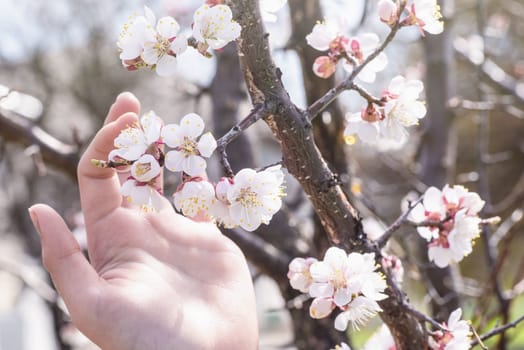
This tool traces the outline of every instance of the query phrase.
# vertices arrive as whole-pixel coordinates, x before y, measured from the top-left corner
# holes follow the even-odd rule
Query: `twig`
[[[362,70],[368,64],[382,52],[393,39],[402,25],[400,19],[391,29],[388,35],[381,45],[374,50],[360,65],[356,66],[349,76],[335,87],[331,89],[322,97],[313,103],[307,110],[307,115],[310,120],[314,119],[318,114],[328,107],[328,105],[344,91],[349,90],[353,85],[353,81]],[[399,13],[403,12],[405,4],[398,9]]]
[[[421,197],[413,203],[410,203],[407,211],[397,218],[393,224],[387,228],[387,229],[384,233],[377,241],[378,246],[381,248],[386,244],[393,234],[395,232],[406,222],[408,217],[411,212],[418,204],[422,202],[423,197]]]
[[[370,93],[364,88],[356,83],[353,82],[348,88],[349,90],[353,90],[359,93],[359,95],[365,99],[366,99],[369,104],[376,104],[380,106],[384,103],[384,101],[374,96]]]
[[[227,133],[217,140],[217,150],[220,155],[220,161],[224,169],[227,176],[232,177],[234,174],[227,157],[226,146],[238,137],[241,133],[252,125],[259,120],[271,114],[270,108],[267,108],[265,104],[257,104],[252,110],[249,115],[242,120],[231,128]]]
[[[413,308],[410,304],[406,303],[403,303],[402,305],[406,311],[410,313],[414,316],[421,321],[423,321],[429,323],[435,327],[436,328],[444,331],[448,331],[444,326],[432,318],[417,310]]]
[[[44,161],[64,171],[74,179],[76,179],[76,169],[79,159],[79,151],[77,147],[62,142],[46,132],[30,120],[16,114],[16,113],[0,109],[0,136],[7,140],[28,146],[34,145],[38,146]]]
[[[511,328],[515,328],[520,322],[524,321],[524,315],[520,316],[520,317],[513,321],[503,325],[495,328],[488,332],[484,334],[479,336],[478,338],[481,342],[496,335],[504,333],[507,330]],[[471,342],[471,346],[475,346],[475,345],[479,344],[479,340],[475,340]]]

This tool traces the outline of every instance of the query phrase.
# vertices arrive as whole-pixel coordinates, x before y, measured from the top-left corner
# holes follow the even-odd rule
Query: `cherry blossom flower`
[[[267,22],[276,22],[277,18],[278,17],[274,14],[277,12],[283,7],[284,7],[287,2],[287,0],[259,0],[260,9],[261,13],[262,19]]]
[[[129,70],[133,70],[144,67],[151,67],[155,69],[158,75],[165,77],[174,75],[176,68],[176,56],[184,52],[187,47],[187,39],[183,36],[177,36],[180,27],[175,19],[171,17],[163,17],[156,24],[156,18],[152,11],[146,5],[145,10],[145,16],[132,17],[130,21],[124,25],[119,37],[117,44],[121,51],[120,57],[124,66]]]
[[[336,306],[331,298],[315,298],[312,302],[309,311],[312,318],[316,319],[320,319],[329,316]]]
[[[470,349],[471,337],[470,328],[468,322],[460,319],[462,315],[462,310],[459,308],[454,311],[450,315],[447,323],[442,324],[446,330],[439,330],[430,335],[428,339],[428,343],[431,349],[440,350],[463,350]]]
[[[144,45],[144,50],[142,54],[142,58],[145,63],[154,67],[158,75],[163,77],[172,76],[176,71],[176,56],[184,52],[187,48],[187,38],[182,35],[177,35],[180,27],[176,20],[167,16],[158,20],[154,39],[146,38]]]
[[[481,219],[477,215],[484,205],[484,201],[474,192],[470,192],[462,186],[457,185],[453,187],[446,185],[441,191],[434,187],[430,187],[424,195],[422,203],[414,208],[410,214],[410,220],[425,224],[417,227],[418,233],[429,242],[428,249],[428,258],[440,267],[444,267],[454,262],[459,262],[472,251],[472,241],[479,235]]]
[[[379,39],[377,35],[372,33],[365,33],[353,38],[350,38],[340,32],[339,26],[333,22],[323,22],[316,24],[313,28],[311,33],[306,36],[307,43],[312,47],[320,51],[330,50],[327,56],[321,56],[316,59],[313,68],[316,75],[323,78],[328,78],[335,72],[336,64],[340,61],[344,61],[344,68],[351,73],[355,65],[362,64],[367,57],[376,49],[379,43]],[[357,77],[361,80],[369,83],[374,81],[376,77],[376,73],[384,69],[387,64],[387,57],[384,53],[380,53],[360,71]]]
[[[388,90],[383,93],[383,98],[387,101],[384,107],[384,117],[380,122],[381,137],[400,143],[404,143],[407,138],[408,134],[405,128],[414,125],[418,125],[420,119],[424,117],[426,113],[426,109],[423,103],[418,100],[424,88],[423,83],[418,80],[407,80],[401,76],[395,76],[389,84]]]
[[[216,5],[211,7],[206,4],[196,10],[194,15],[193,34],[194,38],[198,41],[198,49],[201,54],[206,54],[209,47],[216,50],[224,47],[225,45],[239,37],[241,30],[240,25],[232,19],[232,13],[230,8],[226,5]]]
[[[227,200],[229,203],[229,213],[233,221],[247,231],[255,231],[262,223],[268,224],[272,217],[280,208],[282,204],[281,197],[284,195],[282,187],[284,176],[281,170],[280,166],[274,166],[259,172],[249,168],[243,169],[237,173],[233,179],[233,183],[227,192]]]
[[[368,340],[365,344],[363,350],[396,350],[395,342],[388,327],[384,323]]]
[[[323,260],[312,263],[309,268],[309,275],[312,281],[309,285],[309,293],[314,299],[310,307],[310,315],[314,318],[322,318],[327,316],[337,307],[344,311],[335,319],[335,328],[339,330],[345,330],[350,322],[356,329],[381,310],[376,301],[388,298],[383,292],[386,287],[386,283],[381,275],[376,272],[375,255],[371,253],[364,254],[356,253],[346,254],[344,250],[336,247],[331,247],[326,252]],[[306,280],[307,272],[300,272],[303,276],[299,277]],[[297,270],[304,271],[304,265],[300,264]],[[295,273],[289,275],[295,278]]]
[[[215,198],[211,201],[210,212],[215,219],[216,223],[226,228],[233,228],[238,226],[231,217],[229,210],[230,203],[227,198],[227,194],[228,190],[232,187],[233,183],[233,178],[222,177],[219,181],[215,186]]]
[[[197,215],[203,218],[210,219],[210,206],[215,197],[215,193],[213,185],[207,181],[206,181],[199,178],[184,182],[180,188],[173,194],[173,199],[176,209],[180,211],[186,216],[194,219]]]
[[[339,35],[339,28],[334,22],[326,21],[325,22],[317,23],[313,28],[311,33],[306,36],[306,40],[309,45],[319,51],[325,51],[329,49],[332,43]]]
[[[395,2],[391,0],[380,0],[377,5],[378,11],[379,16],[381,20],[382,21],[390,26],[394,25],[398,19],[398,10],[397,6]]]
[[[201,117],[194,113],[190,113],[183,117],[180,124],[169,124],[163,127],[161,135],[163,142],[174,149],[168,152],[165,157],[165,166],[172,171],[182,171],[191,176],[198,176],[203,174],[207,166],[206,162],[204,158],[209,158],[217,146],[215,138],[208,132],[201,136],[205,126],[204,122]]]
[[[440,34],[443,30],[442,15],[440,11],[440,7],[437,2],[437,0],[413,0],[409,8],[409,15],[405,22],[406,24],[415,25],[419,27],[422,35],[424,35],[423,30],[431,34]]]
[[[120,134],[114,139],[114,146],[117,147],[108,154],[108,159],[112,161],[117,161],[121,159],[128,161],[135,161],[143,155],[147,153],[151,153],[157,155],[158,151],[158,147],[161,142],[160,136],[163,125],[163,122],[161,118],[157,116],[155,112],[151,111],[142,116],[140,120],[140,124],[135,125],[122,130]]]
[[[144,42],[147,40],[154,40],[155,36],[154,28],[155,22],[155,17],[151,10],[146,5],[144,8],[145,16],[131,16],[129,22],[125,23],[120,33],[117,45],[120,51],[120,57],[124,66],[131,66],[131,62],[134,61],[134,63],[142,62],[141,57],[144,47]],[[137,68],[134,64],[131,68]]]
[[[309,270],[310,266],[318,260],[314,258],[294,258],[289,265],[289,270],[287,276],[290,280],[290,284],[293,288],[302,292],[307,293],[311,284],[313,280]]]
[[[162,196],[160,192],[161,191],[156,185],[156,179],[161,175],[161,168],[156,159],[152,155],[144,154],[132,164],[131,171],[131,176],[127,181],[122,184],[121,193],[126,200],[131,204],[139,207],[144,211],[148,212],[153,211],[159,211],[162,204]]]

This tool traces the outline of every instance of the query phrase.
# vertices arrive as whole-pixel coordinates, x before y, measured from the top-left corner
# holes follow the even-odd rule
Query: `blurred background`
[[[404,260],[404,287],[414,305],[441,320],[460,303],[479,334],[524,314],[524,299],[518,297],[524,289],[523,228],[524,174],[524,3],[519,0],[453,0],[440,3],[445,21],[445,33],[422,38],[416,29],[403,29],[386,51],[390,64],[367,89],[378,96],[396,74],[425,81],[428,115],[403,146],[382,145],[379,149],[360,144],[343,145],[344,114],[361,110],[365,102],[356,94],[345,92],[314,124],[315,141],[363,217],[366,234],[377,237],[400,213],[403,198],[423,193],[429,185],[460,184],[479,193],[487,203],[483,216],[501,216],[501,225],[486,228],[472,255],[451,269],[436,269],[424,261],[425,252],[412,229],[404,228],[388,246],[388,251]],[[86,245],[75,172],[80,153],[101,124],[115,97],[122,91],[132,91],[142,102],[143,113],[152,109],[167,122],[177,122],[188,111],[201,114],[218,139],[252,108],[246,94],[233,43],[206,60],[191,48],[179,58],[178,76],[166,80],[149,71],[126,72],[119,61],[116,42],[120,29],[131,13],[141,14],[146,3],[158,16],[171,15],[186,29],[191,27],[193,13],[202,0],[110,1],[79,0],[69,1],[0,0],[0,350],[97,349],[71,325],[64,307],[41,264],[39,239],[28,217],[27,208],[38,201],[49,204],[64,216],[81,244]],[[328,245],[323,231],[300,187],[288,176],[286,204],[270,225],[250,234],[239,231],[225,232],[242,247],[252,266],[258,301],[262,349],[292,348],[307,349],[327,349],[347,336],[333,330],[332,320],[311,320],[300,296],[288,286],[285,274],[288,259],[300,255],[321,256]],[[307,46],[304,38],[319,19],[338,19],[350,35],[369,30],[384,38],[389,28],[378,20],[375,0],[290,0],[277,14],[277,22],[267,24],[276,63],[283,72],[283,81],[295,104],[304,109],[345,76],[341,70],[332,79],[322,80],[313,75],[311,66],[320,53]],[[265,124],[258,123],[229,147],[230,161],[235,171],[245,167],[262,167],[280,159],[279,148]],[[524,330],[522,326],[487,344],[502,349],[524,349]],[[380,323],[378,319],[360,333],[349,333],[351,345],[358,350]],[[174,174],[166,179],[167,193],[174,191],[179,179]],[[210,170],[210,178],[218,178],[222,172],[216,159]]]

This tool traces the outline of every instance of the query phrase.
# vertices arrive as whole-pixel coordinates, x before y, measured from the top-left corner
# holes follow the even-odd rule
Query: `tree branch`
[[[5,110],[0,110],[0,135],[6,140],[28,146],[37,145],[44,161],[65,172],[72,178],[76,180],[76,169],[80,157],[78,147],[64,143],[57,139],[29,120],[13,112]]]

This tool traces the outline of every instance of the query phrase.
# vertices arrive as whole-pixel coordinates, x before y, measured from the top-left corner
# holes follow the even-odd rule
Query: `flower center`
[[[138,163],[137,161],[137,164],[135,168],[135,173],[137,176],[141,176],[145,174],[151,170],[151,163]]]
[[[242,206],[249,208],[262,205],[258,199],[257,194],[253,191],[252,191],[250,187],[246,187],[248,188],[242,188],[240,191],[239,195],[236,200],[236,201],[241,203]]]
[[[199,154],[196,141],[187,137],[184,137],[184,141],[180,147],[181,150],[185,155],[187,157],[191,155],[197,155]]]
[[[170,50],[171,43],[170,42],[167,38],[159,36],[157,39],[156,43],[154,45],[154,49],[158,57],[161,57],[165,55],[169,54]]]

